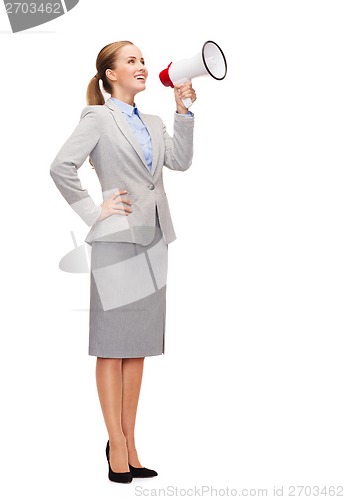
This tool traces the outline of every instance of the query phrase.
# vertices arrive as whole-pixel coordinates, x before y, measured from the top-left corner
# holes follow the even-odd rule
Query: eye
[[[127,62],[132,63],[136,62],[133,60],[135,59],[131,59]]]
[[[145,61],[143,60],[141,62],[145,67]]]

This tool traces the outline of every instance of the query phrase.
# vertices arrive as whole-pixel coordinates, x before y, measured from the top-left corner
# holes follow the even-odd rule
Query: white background
[[[344,225],[345,7],[343,1],[248,1],[127,2],[82,0],[69,14],[26,32],[12,34],[3,9],[0,16],[1,104],[2,323],[1,328],[1,439],[3,499],[93,499],[136,498],[136,487],[154,488],[208,486],[227,488],[267,488],[270,498],[274,487],[285,486],[284,496],[288,496],[288,485],[345,485],[344,479],[344,298],[345,250]],[[217,42],[227,55],[229,74],[223,82],[201,77],[193,82],[199,98],[192,109],[195,114],[195,153],[192,167],[186,172],[163,171],[177,239],[169,248],[166,355],[147,358],[137,420],[137,446],[142,464],[160,472],[156,478],[119,485],[108,482],[105,449],[107,437],[95,386],[95,358],[87,355],[89,275],[60,272],[58,262],[73,246],[70,230],[81,245],[89,229],[61,197],[49,174],[50,164],[79,121],[88,82],[94,74],[97,54],[105,44],[122,39],[130,39],[142,50],[151,76],[146,91],[135,100],[141,111],[160,115],[172,133],[174,106],[173,91],[162,86],[157,75],[169,62],[194,55],[208,38]],[[82,182],[97,202],[101,202],[100,188],[88,161],[79,172]]]

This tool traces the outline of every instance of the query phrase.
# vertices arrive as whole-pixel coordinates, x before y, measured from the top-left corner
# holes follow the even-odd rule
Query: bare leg
[[[97,389],[105,423],[108,431],[110,447],[110,463],[111,469],[115,472],[125,472],[129,471],[128,462],[128,455],[125,436],[122,429],[121,415],[122,409],[122,359],[116,358],[97,358],[96,367],[96,375]]]
[[[122,426],[123,432],[126,438],[128,453],[128,462],[134,467],[142,467],[137,454],[135,443],[134,433],[137,409],[140,392],[145,358],[127,358],[122,360]]]

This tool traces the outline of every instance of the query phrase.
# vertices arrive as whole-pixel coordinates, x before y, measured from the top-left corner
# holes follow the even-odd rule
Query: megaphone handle
[[[182,99],[182,101],[185,107],[188,109],[193,103],[191,99],[192,98],[184,98],[186,99]]]
[[[184,98],[186,99],[182,99],[182,101],[184,105],[187,109],[193,104],[193,100],[192,102],[191,98]],[[174,83],[178,85],[191,81],[185,78],[180,80],[179,80]]]

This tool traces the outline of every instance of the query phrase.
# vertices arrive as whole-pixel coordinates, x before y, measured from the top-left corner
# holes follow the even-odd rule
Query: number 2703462
[[[6,3],[5,6],[7,14],[15,14],[20,13],[27,14],[25,13],[36,14],[63,14],[62,6],[61,3],[38,3],[32,2],[28,3],[24,2],[15,2],[11,3]]]

